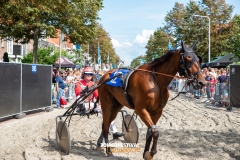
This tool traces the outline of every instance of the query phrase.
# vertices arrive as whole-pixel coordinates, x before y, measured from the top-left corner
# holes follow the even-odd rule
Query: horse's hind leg
[[[99,137],[97,142],[97,146],[96,150],[101,150],[101,145],[103,141],[103,134],[102,131]],[[102,125],[102,130],[103,128],[103,123]]]
[[[110,93],[106,87],[107,86],[101,86],[104,88],[100,88],[99,91],[99,95],[101,104],[103,120],[102,132],[98,140],[98,147],[100,147],[102,140],[103,142],[103,137],[104,139],[106,144],[109,144],[108,134],[109,132],[109,127],[112,120],[114,120],[117,114],[122,107],[121,106],[116,100],[113,96],[111,92]],[[107,147],[106,149],[106,153],[109,155],[113,154],[111,152],[111,151],[110,147]]]

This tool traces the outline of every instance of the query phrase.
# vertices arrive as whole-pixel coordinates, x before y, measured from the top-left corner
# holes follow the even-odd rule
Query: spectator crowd
[[[61,108],[60,99],[61,97],[65,99],[67,101],[69,101],[76,98],[75,87],[76,89],[76,83],[78,83],[83,77],[82,73],[84,68],[82,69],[71,69],[73,68],[59,69],[53,68],[52,75],[52,102],[54,105],[55,103],[57,108]],[[94,70],[94,75],[93,81],[98,81],[99,79],[105,71],[98,70]]]
[[[174,78],[169,85],[169,89],[179,92],[183,92],[192,97],[198,99],[205,99],[205,103],[222,105],[226,107],[229,106],[229,86],[230,76],[229,69],[225,68],[207,68],[202,68],[202,72],[205,77],[205,80],[209,83],[200,90],[194,90],[191,84],[181,80]],[[52,103],[55,104],[57,108],[61,108],[60,101],[60,97],[64,97],[68,101],[77,97],[78,93],[75,92],[79,82],[83,79],[83,72],[84,68],[80,69],[75,69],[69,68],[61,70],[54,68],[52,74]],[[93,81],[98,81],[105,71],[98,70],[94,70],[94,75]],[[178,76],[178,73],[175,75]]]
[[[205,99],[205,103],[208,103],[217,105],[221,105],[224,107],[228,107],[229,105],[229,88],[230,76],[229,69],[227,68],[223,68],[217,69],[219,68],[214,68],[208,67],[210,68],[204,68],[203,67],[202,72],[205,77],[205,80],[208,82],[206,86],[199,90],[194,90],[190,83],[186,83],[176,78],[173,79],[169,86],[169,90],[170,89],[187,94],[193,98],[200,99]],[[185,84],[180,84],[180,83],[184,83]]]

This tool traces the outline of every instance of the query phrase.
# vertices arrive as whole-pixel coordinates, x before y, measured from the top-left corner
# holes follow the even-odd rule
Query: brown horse
[[[171,81],[178,71],[181,76],[186,77],[188,81],[192,84],[195,89],[199,89],[203,87],[206,83],[205,79],[202,74],[200,69],[200,65],[199,58],[195,54],[194,49],[197,43],[196,41],[191,47],[186,46],[183,41],[181,43],[182,49],[180,50],[169,51],[161,57],[156,59],[150,63],[145,64],[136,69],[129,79],[128,84],[127,92],[131,99],[134,105],[135,113],[138,115],[148,128],[146,138],[146,142],[143,157],[147,159],[152,159],[154,155],[157,151],[157,141],[159,134],[156,124],[161,116],[163,109],[167,102],[169,97],[168,86]],[[131,109],[131,107],[125,97],[123,89],[120,87],[115,87],[104,84],[98,89],[103,115],[103,119],[102,132],[99,138],[97,144],[99,148],[104,138],[105,139],[105,143],[109,143],[108,136],[110,122],[114,120],[119,111],[125,106]],[[107,79],[114,70],[111,70],[102,77],[99,82],[100,83]],[[112,154],[110,148],[107,148],[107,154],[110,155]],[[153,142],[151,150],[149,152],[150,145],[153,138]]]

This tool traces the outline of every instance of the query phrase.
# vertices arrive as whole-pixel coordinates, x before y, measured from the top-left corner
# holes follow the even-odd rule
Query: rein
[[[151,71],[143,69],[135,69],[135,71],[141,71],[150,72],[150,73],[162,75],[175,78],[181,79],[185,79],[185,77],[175,76],[174,76],[167,74],[157,72],[153,71]]]
[[[143,69],[137,69],[134,71],[140,70],[138,71],[143,71],[153,73],[154,75],[157,74],[166,76],[180,79],[185,79],[185,77],[175,76],[174,76],[167,74],[157,72],[153,71],[155,70],[151,71]],[[180,92],[174,97],[169,101],[171,101],[178,97],[183,89],[184,89],[187,82],[186,80],[185,84]]]

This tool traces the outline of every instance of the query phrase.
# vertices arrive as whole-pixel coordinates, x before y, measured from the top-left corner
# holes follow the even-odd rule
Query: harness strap
[[[151,71],[143,69],[137,69],[134,71],[141,71],[150,72],[150,73],[162,75],[175,78],[181,79],[185,79],[185,77],[175,76],[174,76],[167,74],[157,72],[153,71]]]

